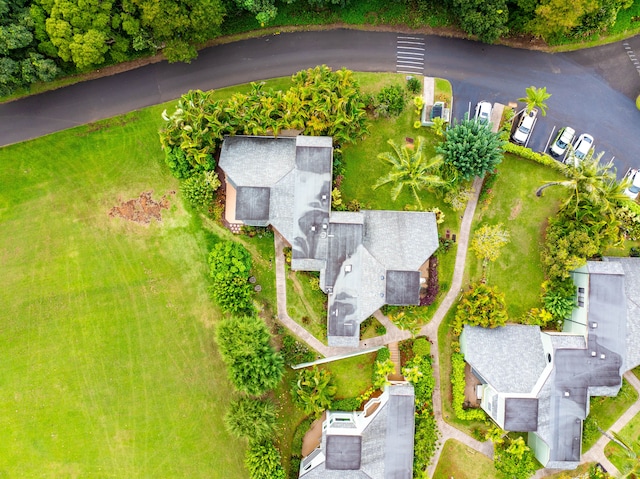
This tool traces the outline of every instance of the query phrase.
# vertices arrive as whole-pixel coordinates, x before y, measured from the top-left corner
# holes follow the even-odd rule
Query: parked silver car
[[[568,147],[572,142],[574,138],[575,134],[575,130],[572,128],[567,126],[559,130],[558,134],[555,140],[552,144],[550,148],[550,152],[552,156],[558,157],[563,156],[566,152]]]

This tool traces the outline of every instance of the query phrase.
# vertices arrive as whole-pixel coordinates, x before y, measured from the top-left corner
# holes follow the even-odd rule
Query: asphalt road
[[[569,53],[553,54],[489,45],[464,40],[414,34],[424,46],[424,74],[447,78],[452,82],[454,94],[454,117],[460,118],[480,100],[507,103],[523,96],[527,85],[546,86],[552,96],[548,101],[548,116],[539,118],[529,144],[535,150],[542,152],[553,129],[571,125],[578,133],[587,132],[593,135],[597,152],[604,151],[606,160],[614,157],[620,176],[631,166],[640,167],[640,112],[635,108],[634,99],[640,91],[640,71],[634,64],[636,52],[640,57],[640,37],[592,49]],[[85,82],[20,100],[0,105],[0,145],[6,145],[173,99],[190,89],[209,89],[292,74],[301,69],[321,64],[361,71],[397,71],[396,59],[399,34],[388,32],[369,32],[342,29],[322,32],[304,32],[274,35],[208,48],[191,64],[157,63],[116,75]]]

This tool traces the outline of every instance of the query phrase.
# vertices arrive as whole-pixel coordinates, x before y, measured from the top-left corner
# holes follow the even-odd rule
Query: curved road
[[[535,150],[543,150],[553,128],[572,125],[578,133],[589,132],[595,137],[596,151],[604,151],[607,160],[615,156],[620,175],[630,166],[640,166],[640,112],[635,108],[634,99],[640,91],[640,71],[633,62],[640,53],[640,37],[597,48],[562,54],[550,54],[425,35],[410,34],[424,44],[424,62],[419,73],[447,78],[452,82],[455,96],[454,116],[459,118],[480,99],[507,103],[523,96],[527,85],[546,86],[552,96],[548,102],[548,115],[539,119],[529,145]],[[292,74],[301,69],[324,63],[334,68],[346,67],[358,71],[396,71],[397,40],[402,34],[339,29],[321,32],[303,32],[274,35],[212,47],[201,51],[199,58],[191,64],[156,63],[116,75],[85,82],[10,103],[0,105],[0,145],[6,145],[173,99],[190,89],[212,89],[235,84]]]

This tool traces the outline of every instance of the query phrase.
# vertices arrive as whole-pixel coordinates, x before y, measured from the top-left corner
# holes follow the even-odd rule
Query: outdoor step
[[[401,369],[401,363],[398,342],[394,342],[389,344],[388,343],[388,347],[390,352],[390,358],[393,363],[395,367],[393,376],[396,379],[389,378],[392,380],[402,380]]]

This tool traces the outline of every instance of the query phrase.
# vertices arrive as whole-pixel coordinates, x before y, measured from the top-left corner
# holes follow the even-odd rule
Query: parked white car
[[[630,199],[635,200],[637,199],[640,192],[640,170],[636,169],[629,169],[625,175],[622,181],[628,181],[629,185],[624,192]]]
[[[490,102],[486,101],[482,101],[477,104],[475,111],[475,120],[484,123],[489,123],[491,116],[492,110],[492,106]]]
[[[559,130],[558,134],[555,140],[552,144],[550,148],[550,152],[552,156],[559,157],[563,156],[566,152],[568,147],[572,142],[574,138],[575,134],[575,130],[572,128],[567,126]]]
[[[523,114],[520,120],[517,128],[512,136],[513,141],[517,144],[522,145],[526,144],[535,123],[538,111],[537,109],[532,109],[530,112]]]
[[[568,154],[565,160],[565,163],[573,163],[575,167],[579,162],[585,158],[585,157],[594,146],[594,138],[590,135],[585,133],[580,135],[575,143],[574,143],[572,151]]]

